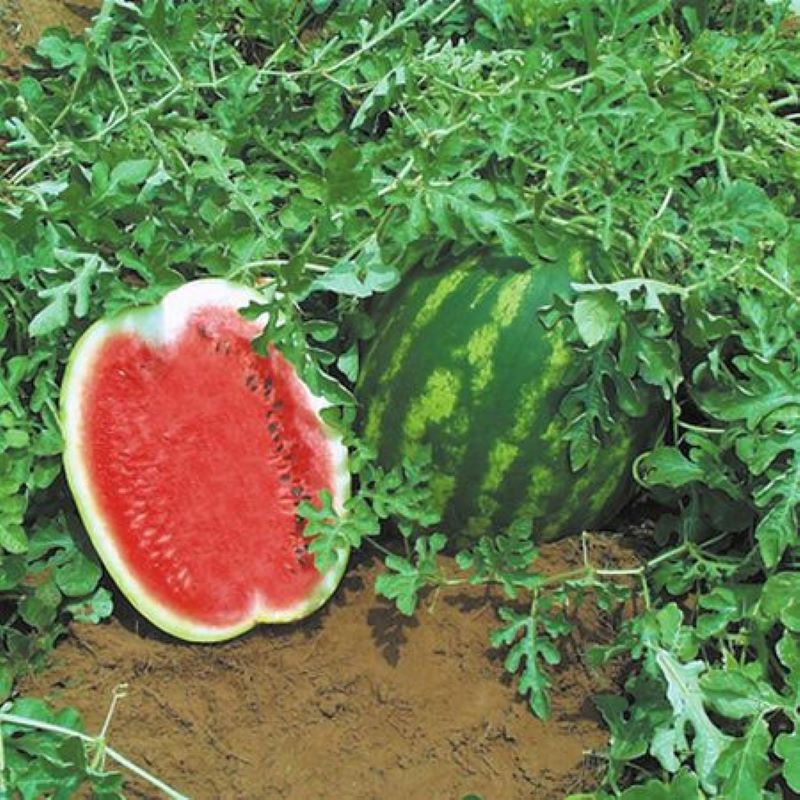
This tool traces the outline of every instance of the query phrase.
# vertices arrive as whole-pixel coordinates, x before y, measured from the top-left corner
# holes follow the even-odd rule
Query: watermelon
[[[538,311],[553,304],[556,295],[569,296],[572,281],[585,280],[592,252],[580,244],[566,246],[558,259],[531,264],[490,250],[474,251],[430,269],[413,270],[375,311],[377,333],[369,344],[356,390],[361,408],[362,435],[377,451],[379,462],[389,467],[425,448],[432,454],[434,504],[443,517],[442,528],[461,545],[503,530],[518,520],[531,520],[533,535],[540,540],[554,539],[605,523],[631,495],[631,462],[653,443],[665,414],[664,403],[643,390],[639,399],[639,418],[621,415],[610,432],[602,434],[586,465],[573,472],[565,433],[568,423],[559,412],[561,400],[587,367],[586,355],[568,343],[564,323],[546,330]]]
[[[348,552],[341,550],[334,565],[323,574],[317,570],[295,510],[302,499],[317,503],[321,489],[329,490],[339,511],[349,491],[347,452],[338,435],[323,422],[319,413],[326,403],[309,390],[286,359],[271,346],[260,356],[251,345],[266,320],[246,321],[238,311],[255,299],[251,290],[216,279],[202,279],[169,292],[158,305],[131,310],[93,324],[78,341],[71,355],[62,385],[61,407],[66,475],[90,539],[114,581],[138,611],[165,632],[192,642],[230,639],[259,623],[287,622],[304,617],[321,606],[336,588],[345,568]]]

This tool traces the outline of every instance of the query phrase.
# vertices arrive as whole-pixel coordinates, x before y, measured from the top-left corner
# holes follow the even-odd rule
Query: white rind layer
[[[93,489],[88,469],[83,459],[85,386],[93,371],[94,364],[108,338],[122,332],[135,333],[157,344],[165,344],[178,339],[194,311],[209,305],[226,306],[239,309],[259,300],[258,295],[250,289],[219,279],[198,279],[169,292],[158,305],[128,311],[94,324],[83,334],[70,355],[61,389],[61,420],[64,442],[64,461],[66,475],[80,514],[94,547],[117,586],[136,609],[156,626],[174,636],[187,641],[208,642],[227,640],[244,633],[260,623],[287,623],[306,617],[321,607],[336,589],[346,568],[349,553],[346,547],[338,551],[336,563],[323,574],[322,580],[314,592],[301,602],[289,607],[273,608],[262,601],[240,622],[233,625],[216,627],[193,621],[172,611],[156,600],[128,568],[118,548],[109,522],[105,517]],[[350,479],[347,450],[338,433],[321,421],[329,445],[335,479],[332,489],[334,509],[341,513],[350,492]],[[303,384],[309,404],[317,413],[330,405],[326,400],[315,395]],[[263,325],[265,316],[258,319]]]

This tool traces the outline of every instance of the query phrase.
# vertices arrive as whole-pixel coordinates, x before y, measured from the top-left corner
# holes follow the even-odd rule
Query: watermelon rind
[[[349,549],[343,546],[336,550],[336,561],[323,572],[320,582],[308,596],[288,607],[274,608],[264,605],[237,624],[218,627],[203,624],[176,613],[157,600],[128,567],[117,545],[110,525],[99,505],[82,451],[81,422],[85,415],[83,388],[91,375],[95,360],[108,337],[121,332],[131,332],[160,344],[167,343],[179,335],[193,311],[209,304],[243,308],[252,302],[262,302],[255,290],[221,279],[210,278],[195,280],[169,292],[158,304],[124,311],[96,322],[88,328],[76,344],[67,363],[60,396],[60,419],[64,444],[63,458],[67,480],[80,515],[92,544],[115,584],[135,609],[160,629],[180,639],[195,642],[223,641],[241,635],[259,624],[291,623],[308,616],[323,606],[338,586],[348,563]],[[339,433],[321,421],[330,452],[334,478],[331,489],[333,508],[341,514],[350,492],[350,477],[347,450]],[[315,395],[303,384],[309,406],[318,412],[330,405],[325,399]],[[265,315],[257,321],[263,323]]]
[[[574,296],[573,283],[606,270],[601,257],[588,243],[564,240],[555,258],[531,261],[509,257],[493,248],[472,249],[430,267],[413,270],[373,310],[377,333],[368,344],[355,391],[360,407],[361,433],[386,468],[429,449],[432,460],[431,487],[435,509],[442,515],[440,528],[456,546],[469,545],[482,536],[496,534],[522,522],[529,523],[534,539],[548,541],[606,524],[630,498],[634,487],[631,468],[635,457],[652,446],[663,429],[667,405],[650,386],[631,384],[629,407],[636,415],[616,411],[613,425],[593,445],[586,464],[573,472],[567,435],[572,421],[562,414],[562,400],[581,380],[589,355],[571,344],[563,322],[547,330],[539,314],[561,298]]]

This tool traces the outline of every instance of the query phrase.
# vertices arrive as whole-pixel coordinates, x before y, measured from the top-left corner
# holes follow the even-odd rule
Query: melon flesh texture
[[[328,489],[340,507],[347,490],[346,452],[319,416],[321,401],[310,393],[285,358],[272,347],[266,357],[256,354],[251,343],[262,327],[241,317],[236,308],[247,303],[244,293],[219,280],[189,283],[154,310],[134,312],[89,331],[87,344],[78,347],[67,385],[65,411],[68,474],[90,536],[118,585],[138,609],[159,627],[184,639],[206,641],[230,638],[260,622],[284,622],[307,615],[325,601],[341,578],[346,552],[326,575],[317,570],[295,510],[302,500],[318,501],[320,490]]]

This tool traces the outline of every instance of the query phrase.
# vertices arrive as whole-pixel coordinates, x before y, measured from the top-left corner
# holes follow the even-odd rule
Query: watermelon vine
[[[621,658],[629,668],[618,693],[595,698],[611,736],[594,798],[777,798],[800,790],[800,601],[798,515],[800,504],[800,131],[800,23],[789,2],[678,0],[559,0],[536,2],[197,0],[107,0],[84,38],[51,30],[29,56],[29,67],[0,84],[0,603],[0,698],[11,697],[19,674],[42,666],[72,620],[97,622],[112,613],[112,598],[64,489],[56,399],[69,349],[91,320],[128,306],[150,304],[191,278],[209,275],[260,285],[264,306],[274,311],[266,334],[338,408],[328,414],[348,434],[358,486],[342,519],[328,506],[303,505],[312,552],[322,565],[340,545],[374,544],[386,558],[378,589],[405,613],[463,581],[496,585],[506,598],[492,639],[534,713],[547,716],[549,677],[571,625],[568,607],[581,601],[612,609],[635,598],[639,611],[620,625],[613,643],[588,655],[596,667]],[[581,468],[635,398],[631,384],[647,385],[672,411],[666,436],[633,467],[654,523],[641,534],[638,564],[595,564],[589,535],[583,564],[564,576],[542,575],[525,521],[480,537],[458,555],[454,570],[440,557],[448,543],[431,504],[431,468],[423,453],[385,469],[355,436],[355,387],[362,353],[376,329],[372,301],[423,269],[483,246],[531,263],[556,259],[563,240],[590,240],[605,261],[542,314],[581,356],[582,371],[559,405],[574,469]],[[34,760],[5,763],[5,790],[28,798],[58,785],[60,764],[77,750],[37,742]],[[80,774],[112,797],[123,796],[118,782],[88,774]]]

